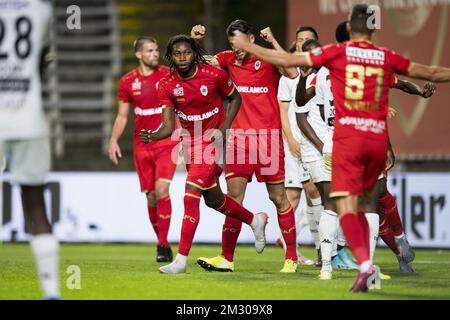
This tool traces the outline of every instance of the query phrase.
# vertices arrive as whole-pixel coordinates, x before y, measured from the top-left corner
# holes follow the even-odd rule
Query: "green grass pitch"
[[[62,244],[61,249],[61,282],[63,299],[140,299],[163,300],[247,300],[350,299],[450,299],[450,251],[424,250],[416,250],[415,274],[407,275],[399,273],[396,259],[388,249],[378,249],[375,260],[383,272],[392,276],[391,280],[382,281],[380,290],[374,290],[366,294],[352,294],[348,291],[356,275],[355,271],[334,270],[334,280],[324,282],[316,279],[320,269],[313,266],[300,266],[297,274],[279,274],[283,261],[282,250],[270,244],[261,255],[256,254],[252,246],[239,245],[235,258],[235,273],[213,273],[204,271],[196,263],[196,258],[200,256],[212,257],[220,252],[220,246],[194,244],[188,262],[187,274],[175,275],[163,275],[158,273],[158,265],[155,261],[155,245],[76,245]],[[2,244],[0,248],[0,299],[41,299],[34,264],[28,244]],[[81,275],[81,289],[71,290],[67,288],[67,280],[70,275],[66,271],[70,265],[80,266]],[[308,257],[314,258],[314,249],[305,247],[302,252]]]

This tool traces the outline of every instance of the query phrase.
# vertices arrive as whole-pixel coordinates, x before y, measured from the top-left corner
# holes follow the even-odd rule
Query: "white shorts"
[[[36,139],[0,141],[0,160],[5,156],[7,167],[11,173],[13,181],[21,185],[32,186],[43,185],[50,168],[51,157],[50,152],[50,143],[48,138],[38,138]]]
[[[303,164],[300,158],[294,157],[288,149],[285,149],[285,188],[303,188],[303,183],[310,180],[310,176],[307,170]]]
[[[321,159],[316,161],[310,162],[305,162],[304,164],[310,175],[313,183],[318,183],[326,181],[324,171],[324,167],[325,167],[323,158]]]
[[[332,158],[332,154],[330,153],[325,153],[323,154],[324,166],[324,181],[327,182],[331,182],[332,168],[332,164],[331,160]]]

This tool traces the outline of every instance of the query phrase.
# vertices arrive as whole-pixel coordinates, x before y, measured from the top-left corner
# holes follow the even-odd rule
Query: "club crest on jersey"
[[[139,79],[135,79],[134,83],[132,85],[132,90],[141,90],[141,85],[142,87],[141,81],[140,83]]]
[[[184,90],[182,86],[181,88],[179,84],[177,84],[176,87],[173,92],[175,97],[179,97],[184,96]]]
[[[200,88],[201,93],[203,96],[207,96],[208,92],[208,88],[204,85],[203,84]]]
[[[255,70],[259,70],[261,67],[261,61],[259,60],[255,62]]]

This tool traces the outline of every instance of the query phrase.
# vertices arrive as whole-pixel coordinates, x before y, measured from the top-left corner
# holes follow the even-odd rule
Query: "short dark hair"
[[[308,39],[302,46],[302,51],[305,52],[310,51],[310,47],[314,46],[319,47],[321,47],[321,43],[318,40],[314,39]]]
[[[345,42],[350,40],[350,35],[348,31],[347,30],[347,25],[348,21],[343,21],[337,26],[335,35],[336,39],[336,41],[340,43]]]
[[[369,28],[368,25],[368,20],[372,17],[372,13],[370,12],[369,7],[367,4],[358,4],[353,7],[350,20],[350,24],[351,26],[352,32],[354,32],[366,35],[371,35],[374,31],[375,30]]]
[[[226,30],[227,36],[231,37],[234,36],[234,31],[239,31],[245,34],[250,35],[254,34],[254,30],[252,25],[246,21],[241,19],[239,19],[230,23]]]
[[[134,41],[133,46],[135,52],[141,51],[143,47],[144,43],[149,42],[157,44],[157,43],[156,39],[150,36],[140,36]]]
[[[318,40],[319,40],[319,37],[317,31],[311,26],[299,26],[296,31],[296,35],[297,37],[300,32],[304,32],[308,31],[314,34],[315,39]]]
[[[184,43],[189,44],[194,54],[194,62],[197,64],[208,64],[204,56],[204,52],[196,41],[191,37],[187,35],[176,35],[169,39],[166,52],[165,58],[169,63],[170,69],[173,69],[175,65],[172,59],[172,56],[174,49],[175,44]]]

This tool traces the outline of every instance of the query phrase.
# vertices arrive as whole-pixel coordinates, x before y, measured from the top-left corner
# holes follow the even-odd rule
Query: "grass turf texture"
[[[216,245],[194,245],[188,260],[187,274],[173,275],[159,275],[158,267],[162,265],[155,262],[155,245],[73,245],[63,244],[61,248],[61,282],[63,299],[125,299],[184,300],[212,300],[249,299],[260,300],[264,299],[281,300],[314,299],[450,299],[450,251],[416,250],[415,274],[407,275],[399,273],[396,259],[388,249],[377,249],[376,262],[383,272],[392,276],[392,280],[381,281],[381,290],[373,290],[366,294],[353,294],[348,291],[356,275],[355,271],[334,270],[332,281],[321,281],[316,279],[320,269],[313,266],[300,266],[296,274],[279,274],[283,264],[282,250],[272,245],[267,247],[262,255],[256,254],[253,247],[240,245],[235,257],[235,273],[206,272],[195,263],[199,256],[212,257],[220,252],[220,247]],[[41,299],[34,263],[28,244],[2,244],[0,248],[0,299]],[[81,270],[81,290],[68,290],[65,283],[70,275],[65,272],[70,265],[78,265]],[[303,254],[311,258],[315,258],[315,251],[311,248],[303,248]]]

